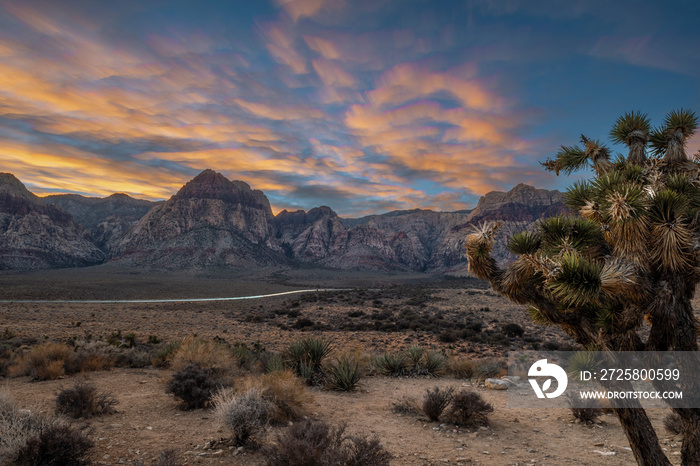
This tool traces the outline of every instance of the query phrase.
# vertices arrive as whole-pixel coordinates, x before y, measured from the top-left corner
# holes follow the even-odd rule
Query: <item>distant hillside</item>
[[[135,199],[123,194],[115,194],[105,198],[93,198],[76,195],[55,195],[39,198],[31,193],[11,174],[0,174],[0,235],[1,267],[15,269],[69,267],[98,264],[108,261],[128,267],[175,269],[218,267],[246,267],[310,265],[340,269],[403,271],[419,271],[433,273],[463,273],[468,265],[463,251],[466,236],[474,225],[486,220],[504,220],[506,231],[512,233],[533,227],[538,219],[565,211],[561,193],[520,184],[508,192],[491,192],[482,197],[472,211],[442,212],[420,209],[397,211],[355,219],[341,219],[330,207],[322,206],[306,211],[289,212],[285,210],[273,216],[266,194],[240,181],[232,181],[212,170],[205,170],[185,185],[167,201],[158,203]],[[17,225],[31,221],[41,223],[32,235],[16,235]],[[509,260],[503,236],[495,245],[495,256],[502,261]]]

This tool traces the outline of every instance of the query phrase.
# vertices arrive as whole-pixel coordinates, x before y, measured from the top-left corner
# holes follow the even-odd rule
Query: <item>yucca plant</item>
[[[601,142],[582,136],[580,145],[565,146],[551,159],[542,163],[547,170],[569,174],[586,167],[594,169],[591,180],[577,182],[565,193],[565,202],[573,214],[542,220],[535,231],[516,235],[509,241],[509,250],[519,257],[503,269],[490,255],[500,223],[484,223],[467,238],[466,249],[471,272],[478,277],[489,281],[495,290],[515,302],[528,305],[528,312],[536,323],[559,326],[580,345],[611,351],[698,351],[696,320],[690,303],[700,278],[700,163],[685,154],[686,143],[698,127],[698,119],[693,111],[683,109],[669,113],[659,127],[652,128],[649,118],[640,112],[627,113],[616,120],[610,134],[614,142],[627,146],[628,154],[611,161],[611,151]],[[636,409],[614,408],[629,440],[637,463],[647,465],[670,465],[659,443],[656,434],[644,410],[637,402]],[[681,453],[683,465],[700,465],[700,410],[673,408],[681,419],[684,437]],[[642,331],[645,320],[651,328]]]
[[[406,373],[407,362],[406,358],[403,354],[387,352],[373,359],[372,363],[377,372],[383,375],[400,376]]]
[[[424,357],[422,364],[423,371],[428,375],[435,377],[439,376],[444,370],[446,366],[448,359],[446,355],[438,351],[432,350],[430,351],[426,351]]]
[[[342,356],[332,363],[328,369],[327,373],[329,380],[328,388],[341,391],[350,391],[354,390],[362,377],[359,365],[354,359],[347,356]]]
[[[313,384],[321,381],[324,377],[323,361],[332,351],[334,347],[332,341],[326,338],[313,336],[294,341],[288,346],[284,354],[289,364],[297,375],[307,380],[308,383]]]

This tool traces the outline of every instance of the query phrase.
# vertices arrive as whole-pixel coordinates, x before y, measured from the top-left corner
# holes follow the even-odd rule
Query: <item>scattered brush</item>
[[[386,466],[390,464],[391,456],[382,446],[377,438],[369,438],[359,435],[349,436],[345,434],[345,425],[333,427],[322,421],[307,421],[295,424],[279,435],[275,444],[265,447],[262,452],[269,466],[285,465],[290,466],[333,466],[337,465],[356,466],[364,465],[381,466]]]
[[[488,378],[493,378],[499,376],[503,371],[505,367],[504,363],[496,359],[485,359],[477,362],[475,374],[479,380],[484,380]]]
[[[408,397],[404,395],[400,400],[391,403],[391,408],[392,412],[399,414],[418,414],[422,412],[422,408],[414,398]]]
[[[119,402],[109,394],[99,393],[94,385],[80,382],[73,387],[61,390],[57,396],[56,401],[56,412],[59,414],[64,414],[74,418],[87,418],[115,413],[114,406]]]
[[[449,360],[446,367],[447,372],[451,374],[458,379],[471,379],[474,375],[476,371],[476,364],[469,359],[461,358],[454,358]]]
[[[16,366],[8,368],[11,374],[16,376],[27,375],[31,376],[33,380],[39,381],[48,380],[55,380],[66,374],[66,364],[69,363],[73,355],[73,349],[67,345],[60,343],[48,342],[33,347],[22,359]]]
[[[214,375],[212,370],[206,370],[195,364],[190,364],[174,374],[166,387],[166,393],[171,393],[181,400],[183,409],[189,410],[203,408],[209,403],[217,387],[218,380]]]
[[[223,390],[217,393],[214,402],[216,414],[222,425],[231,431],[233,440],[236,445],[247,445],[253,443],[257,443],[269,422],[273,406],[263,395],[262,391],[256,388],[252,388],[236,396],[231,390]]]
[[[241,393],[253,389],[259,390],[264,398],[271,403],[270,420],[273,425],[282,425],[301,418],[307,414],[307,405],[312,401],[312,397],[302,380],[294,375],[292,371],[286,370],[257,376],[250,376],[241,380],[237,384],[238,392]]]
[[[453,386],[446,389],[441,389],[435,386],[432,390],[428,389],[423,399],[422,410],[430,421],[439,421],[441,415],[452,399],[454,391]]]
[[[664,427],[669,434],[677,435],[682,434],[683,430],[681,416],[675,412],[673,412],[669,414],[664,418]]]
[[[453,396],[451,400],[450,408],[447,413],[446,418],[455,424],[467,427],[476,427],[488,425],[488,416],[493,410],[493,406],[485,401],[480,394],[463,389]]]

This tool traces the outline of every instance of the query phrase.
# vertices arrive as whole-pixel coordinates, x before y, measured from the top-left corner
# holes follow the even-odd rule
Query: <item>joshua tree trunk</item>
[[[681,416],[684,436],[681,451],[681,466],[700,466],[700,409],[678,409],[676,410]]]
[[[640,408],[615,408],[614,411],[619,420],[632,449],[635,459],[640,466],[658,466],[671,465],[660,445],[656,433],[649,420],[644,409]]]

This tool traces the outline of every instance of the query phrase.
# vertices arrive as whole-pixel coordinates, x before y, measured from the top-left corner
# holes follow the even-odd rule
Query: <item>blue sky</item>
[[[538,165],[561,146],[575,143],[581,133],[606,141],[611,125],[623,111],[642,110],[658,125],[669,110],[682,107],[700,111],[700,38],[697,31],[700,7],[696,2],[644,2],[304,0],[254,1],[0,1],[0,170],[12,172],[37,194],[72,192],[100,197],[117,191],[152,200],[167,198],[199,172],[209,167],[267,193],[275,211],[328,205],[345,217],[417,207],[451,211],[473,207],[480,196],[492,190],[507,190],[522,182],[545,188],[563,189],[572,179],[554,177]],[[700,138],[690,141],[688,153],[698,152]]]

